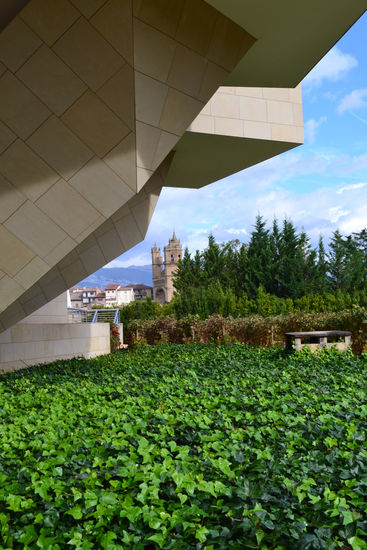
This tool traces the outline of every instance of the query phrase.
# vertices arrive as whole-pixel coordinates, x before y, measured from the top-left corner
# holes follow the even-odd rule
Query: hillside
[[[105,267],[100,269],[80,282],[79,285],[84,286],[96,286],[103,289],[110,283],[118,283],[123,286],[136,283],[141,283],[152,286],[152,265],[145,265],[143,266],[131,266],[124,268],[123,267],[117,268],[109,268]]]

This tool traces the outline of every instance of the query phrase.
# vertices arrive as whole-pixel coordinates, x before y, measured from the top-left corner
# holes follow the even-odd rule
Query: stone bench
[[[304,346],[308,346],[313,351],[325,347],[329,348],[334,347],[340,351],[344,351],[351,346],[351,337],[352,333],[348,331],[321,331],[299,332],[290,332],[285,334],[286,338],[286,349],[291,350],[293,349],[293,342],[295,345],[295,350],[300,351]],[[344,341],[340,341],[342,337]]]

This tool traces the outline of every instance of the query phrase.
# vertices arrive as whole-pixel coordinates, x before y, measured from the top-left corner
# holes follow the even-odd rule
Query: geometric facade
[[[308,3],[223,0],[25,0],[4,3],[0,8],[0,151],[0,332],[10,327],[143,239],[163,185],[199,187],[299,145],[303,140],[301,94],[297,84],[365,10],[365,1],[357,0],[351,3],[340,0]]]

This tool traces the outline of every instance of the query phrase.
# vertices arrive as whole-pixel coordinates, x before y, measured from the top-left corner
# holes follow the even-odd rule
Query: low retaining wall
[[[30,365],[81,356],[88,358],[110,353],[110,327],[108,323],[79,324],[61,323],[36,324],[20,323],[0,334],[0,372],[4,372],[24,368]]]

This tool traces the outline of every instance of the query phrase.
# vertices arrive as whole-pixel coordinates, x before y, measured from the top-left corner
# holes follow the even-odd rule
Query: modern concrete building
[[[366,10],[365,0],[332,0],[300,2],[288,0],[94,0],[3,0],[0,7],[0,264],[0,330],[4,341],[19,322],[22,328],[24,319],[144,238],[162,186],[202,186],[302,144],[303,137],[300,80]],[[21,366],[24,350],[14,340],[5,357],[0,343],[0,364]],[[54,323],[53,332],[65,330],[63,323]]]

